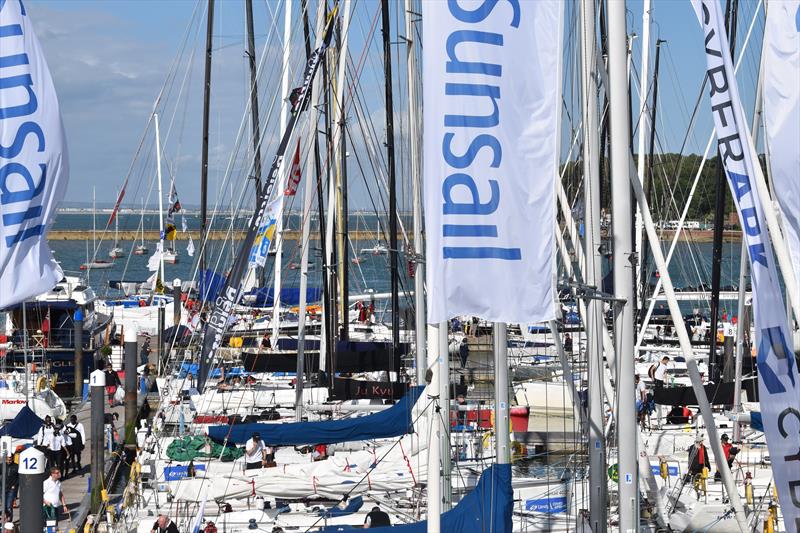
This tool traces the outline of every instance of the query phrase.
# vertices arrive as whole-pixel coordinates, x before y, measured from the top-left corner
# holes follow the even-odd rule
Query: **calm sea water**
[[[50,241],[50,246],[66,272],[87,275],[78,269],[93,253],[92,232],[92,215],[85,213],[60,213],[54,222],[53,229],[86,231],[86,241]],[[678,243],[670,271],[676,287],[698,286],[701,282],[710,286],[712,243]],[[89,272],[89,281],[99,294],[117,294],[108,290],[108,282],[112,280],[145,281],[150,275],[147,266],[148,256],[131,255],[137,241],[120,241],[120,245],[126,252],[126,256],[116,260],[113,268]],[[348,261],[351,293],[361,293],[369,289],[386,293],[390,289],[389,256],[359,255],[361,262],[357,266]],[[179,263],[165,265],[167,282],[176,278],[187,280],[196,278],[197,253],[193,259],[186,252],[187,241],[174,241],[179,254]],[[722,286],[732,288],[739,284],[740,243],[723,243]],[[299,265],[301,251],[296,241],[285,241],[282,268],[282,282],[285,287],[299,287],[299,269],[290,268],[295,264]],[[232,252],[231,246],[220,241],[212,241],[206,257],[210,265],[223,272],[229,268],[232,261],[232,254],[238,252],[238,242]],[[385,217],[378,217],[373,214],[350,214],[350,229],[376,230],[388,226]],[[314,264],[308,286],[320,286],[321,267],[319,241],[312,241],[311,260]],[[113,244],[113,227],[105,234],[98,230],[97,258],[106,259]],[[213,229],[244,228],[249,219],[243,216],[231,221],[230,217],[217,217],[212,225]],[[124,213],[119,216],[119,230],[135,231],[140,227],[141,215]],[[176,221],[180,229],[183,216],[190,231],[199,229],[199,217],[195,214],[179,215]],[[413,280],[408,277],[406,261],[402,255],[400,261],[401,287],[413,289]],[[348,259],[352,259],[361,249],[374,246],[376,242],[352,241]],[[145,230],[156,230],[159,226],[158,215],[146,214],[144,218]],[[290,215],[287,225],[289,229],[299,229],[300,215]],[[267,264],[267,278],[274,278],[274,262],[271,257]],[[108,214],[97,214],[97,226],[104,229]],[[735,309],[736,301],[722,303],[726,312]],[[155,242],[147,242],[151,253],[155,248]],[[406,220],[407,227],[410,232],[410,221]],[[609,265],[604,265],[604,271],[609,271]]]
[[[59,230],[86,231],[86,240],[50,240],[50,246],[66,273],[85,276],[99,294],[116,296],[117,292],[108,290],[108,281],[145,281],[151,274],[147,267],[149,255],[139,256],[131,254],[140,241],[121,240],[120,245],[125,251],[126,256],[116,260],[112,268],[87,272],[79,270],[81,265],[94,255],[94,243],[92,239],[92,215],[83,213],[60,213],[54,222],[53,228]],[[361,249],[376,246],[376,241],[352,241],[348,258],[350,293],[362,293],[369,289],[378,292],[388,292],[390,287],[389,255],[359,254]],[[177,264],[165,264],[166,280],[169,282],[176,278],[183,280],[196,279],[198,252],[191,258],[187,253],[188,240],[178,240],[173,243],[179,255]],[[288,240],[284,243],[281,279],[284,287],[299,287],[301,251],[297,241]],[[211,241],[206,255],[208,265],[218,271],[225,272],[232,263],[232,255],[238,252],[239,241],[235,242],[232,251],[230,243]],[[108,214],[97,215],[97,259],[107,259],[114,242],[113,227],[103,234]],[[387,222],[373,215],[351,215],[350,229],[374,230],[387,227]],[[309,262],[313,263],[308,286],[320,286],[321,252],[318,239],[312,243]],[[231,221],[230,217],[218,217],[211,226],[215,229],[225,230],[231,227],[242,230],[249,219],[243,216]],[[135,231],[140,228],[141,215],[124,213],[119,216],[119,230]],[[408,278],[406,260],[402,256],[399,265],[401,289],[413,290],[413,279]],[[184,216],[189,230],[199,230],[199,215],[179,215],[176,221],[180,230]],[[159,226],[158,215],[146,214],[144,220],[145,230],[156,230]],[[291,215],[287,225],[289,229],[299,229],[300,215]],[[266,266],[267,278],[274,279],[274,258],[269,258]],[[145,242],[152,255],[157,242]],[[358,255],[360,264],[353,264],[351,260]],[[199,248],[199,243],[195,242],[195,248]],[[311,229],[317,234],[319,229]]]

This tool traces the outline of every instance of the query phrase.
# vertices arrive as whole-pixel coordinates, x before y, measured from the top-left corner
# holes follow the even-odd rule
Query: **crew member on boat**
[[[263,467],[265,459],[266,448],[258,432],[254,432],[251,438],[245,443],[245,456],[246,470],[259,469]]]

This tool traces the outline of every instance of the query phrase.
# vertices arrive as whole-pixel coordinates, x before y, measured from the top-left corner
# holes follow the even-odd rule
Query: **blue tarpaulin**
[[[211,270],[203,270],[199,276],[200,294],[200,300],[206,302],[214,302],[225,284],[225,277],[221,274],[215,272]]]
[[[252,290],[245,294],[246,297],[254,297],[255,301],[250,301],[249,298],[242,299],[250,305],[261,307],[269,307],[274,305],[274,290],[271,286]],[[287,306],[292,306],[299,305],[300,299],[300,288],[288,287],[290,288],[282,288],[280,292],[280,300],[282,305]],[[320,301],[321,297],[321,289],[311,287],[306,290],[307,302],[309,304]]]
[[[344,516],[352,514],[358,511],[363,505],[363,498],[359,496],[349,500],[347,506],[344,508],[337,506],[319,512],[319,516],[326,518],[330,518]]]
[[[199,363],[193,363],[183,362],[181,365],[178,376],[179,379],[183,379],[190,375],[197,377],[199,368]],[[249,375],[250,374],[240,367],[236,367],[226,370],[225,375],[226,377],[243,376]],[[209,374],[209,378],[220,378],[220,368],[213,368]]]
[[[365,416],[338,420],[276,424],[266,424],[258,423],[210,426],[208,430],[209,437],[220,442],[227,439],[228,443],[243,444],[257,432],[265,444],[276,446],[318,444],[329,444],[370,439],[395,437],[409,433],[412,428],[411,412],[424,387],[418,386],[410,388],[407,394],[394,405],[383,411]]]
[[[511,466],[507,464],[496,464],[484,470],[475,488],[469,493],[451,510],[441,515],[440,529],[441,533],[512,533],[513,495],[511,485]],[[412,524],[404,524],[391,527],[370,528],[370,532],[379,533],[427,533],[427,520]],[[329,526],[321,530],[327,533],[343,531],[353,531],[357,528],[351,526]]]
[[[34,436],[43,425],[43,420],[36,415],[26,404],[12,421],[0,427],[0,436],[10,436],[16,438],[30,438]]]

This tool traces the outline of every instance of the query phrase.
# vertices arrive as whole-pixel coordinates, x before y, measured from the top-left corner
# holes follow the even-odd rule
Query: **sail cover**
[[[441,533],[511,533],[512,527],[513,495],[511,485],[511,468],[509,464],[495,464],[483,471],[476,487],[459,502],[455,508],[441,515],[440,529]],[[370,532],[383,533],[427,533],[427,520],[417,523],[375,528],[370,528]],[[342,531],[353,531],[357,529],[349,526],[330,526],[321,530],[327,533]]]
[[[262,441],[272,446],[318,444],[330,444],[353,441],[395,437],[409,433],[412,429],[412,410],[424,387],[418,386],[410,389],[407,395],[394,405],[384,411],[366,416],[337,420],[313,422],[303,422],[280,424],[268,424],[260,423],[212,426],[208,430],[208,434],[213,440],[242,444],[252,437],[253,433],[259,433]]]
[[[0,309],[11,306],[52,289],[64,277],[47,244],[46,231],[66,190],[68,178],[68,159],[64,132],[56,93],[44,55],[22,2],[0,1]]]
[[[37,415],[26,405],[20,411],[15,418],[10,422],[0,427],[0,436],[8,436],[25,439],[33,437],[43,425],[43,420]]]

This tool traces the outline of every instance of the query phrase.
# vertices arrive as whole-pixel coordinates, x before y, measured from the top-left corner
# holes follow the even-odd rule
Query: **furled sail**
[[[344,442],[401,436],[412,431],[412,411],[424,387],[419,386],[410,388],[406,395],[393,406],[383,411],[365,416],[338,420],[311,422],[301,422],[281,424],[268,424],[260,423],[210,426],[207,433],[212,439],[229,443],[244,444],[255,432],[259,433],[262,441],[270,445],[277,446],[316,444],[331,444]]]

